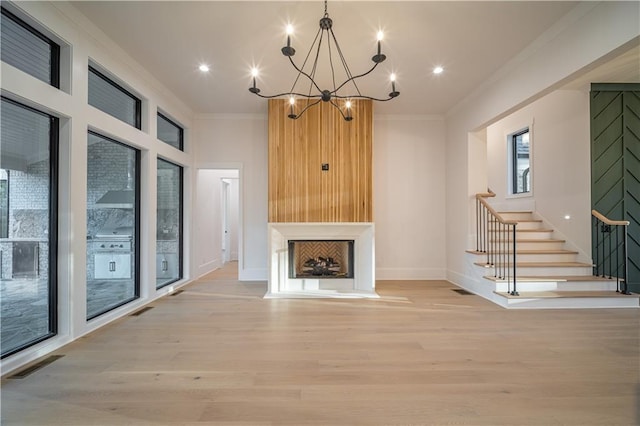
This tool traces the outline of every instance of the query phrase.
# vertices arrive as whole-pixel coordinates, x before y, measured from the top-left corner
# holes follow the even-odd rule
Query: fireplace
[[[289,278],[295,279],[316,277],[325,279],[330,278],[353,278],[354,272],[353,273],[354,240],[288,240],[289,264]]]
[[[289,223],[269,223],[268,230],[269,273],[268,291],[264,298],[333,297],[354,297],[375,298],[379,297],[375,291],[374,244],[374,225],[370,223]]]

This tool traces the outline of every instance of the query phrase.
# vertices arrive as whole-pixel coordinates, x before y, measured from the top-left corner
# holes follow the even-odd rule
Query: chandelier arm
[[[293,95],[296,96],[303,98],[311,99],[316,98],[320,98],[323,96],[319,94],[317,95],[308,95],[303,93],[289,92],[284,92],[286,93],[282,93],[273,95],[264,95],[260,93],[253,93],[257,96],[267,99],[280,98],[289,97]]]
[[[319,29],[317,32],[313,42],[303,62],[301,69],[298,69],[298,68],[293,61],[292,57],[290,56],[289,55],[289,59],[294,68],[298,71],[298,74],[292,86],[291,91],[292,93],[302,73],[303,74],[302,70],[305,66],[316,42],[321,33],[322,29]],[[304,75],[308,78],[310,77],[309,76],[305,74]],[[318,91],[321,91],[317,85]]]
[[[374,63],[374,64],[371,69],[361,74],[354,76],[352,76],[346,80],[337,88],[335,92],[332,92],[332,95],[343,87],[350,82],[355,80],[366,76],[375,70],[378,65],[378,63]],[[357,96],[363,96],[361,95],[360,95],[360,91],[358,90],[359,95]]]
[[[332,100],[330,102],[340,113],[343,119],[348,120],[347,117],[348,116],[345,116],[341,108]]]
[[[310,82],[314,85],[319,92],[323,91],[320,88],[309,74],[308,74],[301,69],[297,67],[297,66],[289,56],[289,59],[293,67],[301,74],[308,78]],[[304,95],[304,96],[308,97],[312,97],[310,96]]]
[[[388,96],[390,97],[384,99],[363,95],[355,95],[347,96],[333,95],[332,98],[355,100],[360,99],[376,101],[385,102],[394,99],[398,96]]]
[[[350,81],[352,81],[357,92],[360,96],[361,93],[350,70],[342,52],[334,32],[330,28],[331,35],[333,38],[337,50],[343,66],[348,79],[339,87],[335,89],[335,82],[334,85],[334,92],[332,93],[337,93],[337,91]],[[371,70],[370,72],[374,69]]]
[[[318,99],[318,100],[314,102],[309,104],[298,114],[296,118],[298,118],[302,116],[306,111],[307,110],[312,107],[316,105],[320,102],[321,102],[321,99]]]

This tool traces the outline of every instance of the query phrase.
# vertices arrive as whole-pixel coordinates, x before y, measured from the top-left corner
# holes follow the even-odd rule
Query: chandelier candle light
[[[292,60],[296,52],[291,45],[291,36],[293,29],[291,25],[287,25],[287,44],[281,50],[282,54],[287,57],[297,74],[290,91],[273,95],[263,95],[256,85],[256,79],[259,73],[257,67],[251,70],[253,86],[248,89],[252,93],[263,98],[289,98],[289,118],[298,119],[310,108],[322,101],[331,103],[341,114],[346,121],[352,121],[351,107],[354,99],[367,99],[377,101],[388,101],[399,96],[400,92],[396,90],[396,74],[390,74],[391,90],[387,98],[378,98],[362,94],[357,84],[357,80],[370,74],[387,57],[381,52],[382,30],[377,33],[377,53],[372,57],[373,65],[368,71],[354,76],[351,72],[344,57],[332,28],[333,22],[327,11],[327,0],[324,4],[324,15],[319,22],[320,27],[301,67]],[[322,45],[325,39],[333,90],[321,89],[316,80],[316,73]],[[336,75],[333,63],[332,52],[336,52],[347,79],[340,84],[336,85]],[[309,89],[307,93],[296,92],[296,86],[303,75],[309,83]],[[295,107],[296,98],[306,99],[306,105],[297,115]],[[304,69],[315,47],[315,57],[308,71]],[[342,94],[349,86],[355,91],[351,94]],[[337,100],[343,101],[343,108],[338,104]]]

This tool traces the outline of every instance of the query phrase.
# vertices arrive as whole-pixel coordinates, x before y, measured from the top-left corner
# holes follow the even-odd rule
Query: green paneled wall
[[[592,208],[614,220],[627,220],[631,223],[628,228],[628,274],[629,290],[640,293],[640,84],[615,84],[598,83],[591,86],[591,198]],[[595,259],[595,250],[602,252],[601,246],[597,244],[594,232],[592,244]]]

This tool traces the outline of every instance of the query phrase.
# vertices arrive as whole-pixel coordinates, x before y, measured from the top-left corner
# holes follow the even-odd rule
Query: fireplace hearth
[[[289,264],[289,278],[293,279],[314,277],[323,278],[353,278],[353,264],[354,240],[288,240]]]

